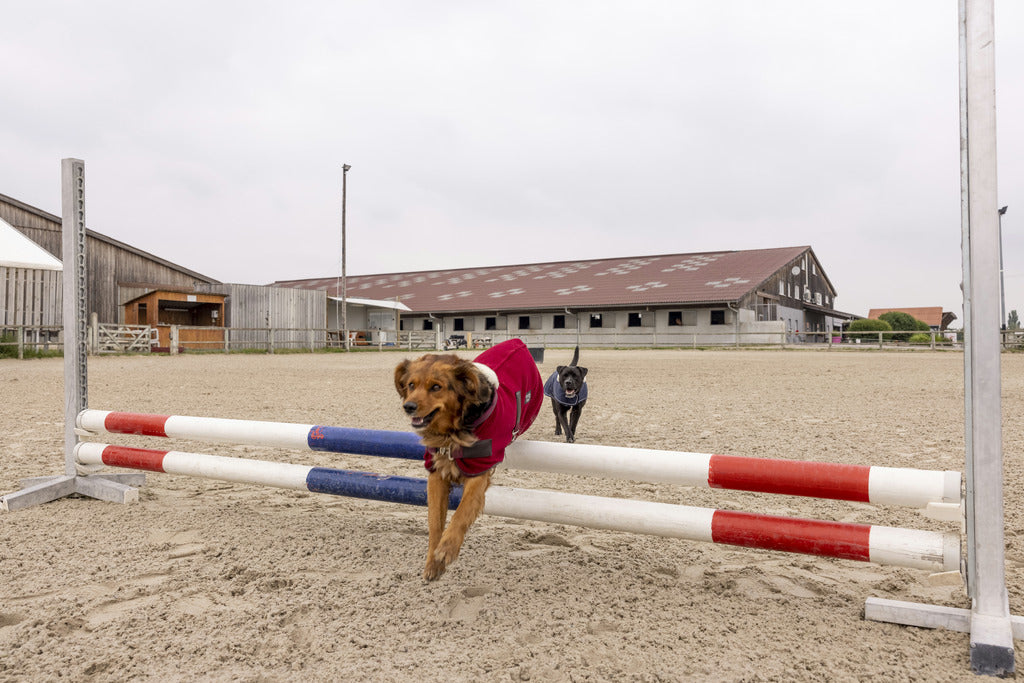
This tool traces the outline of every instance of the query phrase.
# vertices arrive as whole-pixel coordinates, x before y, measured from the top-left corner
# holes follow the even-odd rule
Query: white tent
[[[61,261],[36,244],[0,217],[0,266],[14,268],[19,268],[62,271],[62,265]]]

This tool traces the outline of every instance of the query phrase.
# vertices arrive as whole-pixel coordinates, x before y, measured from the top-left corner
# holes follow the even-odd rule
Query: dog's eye
[[[430,391],[435,392],[440,391],[443,387],[439,384],[436,383],[431,386]]]

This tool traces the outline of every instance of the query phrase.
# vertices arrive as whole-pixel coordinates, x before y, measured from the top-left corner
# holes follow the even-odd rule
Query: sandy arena
[[[11,681],[580,681],[969,681],[968,636],[863,621],[863,602],[870,596],[969,607],[963,587],[930,583],[928,572],[485,516],[471,529],[460,558],[437,583],[420,579],[426,542],[426,509],[151,473],[137,504],[125,506],[75,497],[0,515],[0,681]],[[936,469],[963,470],[963,356],[956,352],[805,351],[584,351],[579,364],[589,367],[590,398],[578,430],[579,443]],[[390,374],[404,353],[91,357],[89,403],[92,408],[408,430]],[[0,493],[18,490],[21,478],[62,472],[63,373],[61,359],[0,360]],[[505,470],[495,475],[497,484],[784,515],[940,530],[956,529],[900,508]],[[1024,615],[1024,547],[1021,485],[1024,481],[1024,355],[1002,356],[1008,590],[1012,612]],[[409,461],[112,436],[119,443],[422,477],[423,465]],[[553,416],[547,403],[526,439],[555,441]],[[571,349],[547,349],[540,371],[544,377],[571,358]]]

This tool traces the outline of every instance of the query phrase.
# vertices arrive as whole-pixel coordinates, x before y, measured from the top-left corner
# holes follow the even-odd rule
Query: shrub
[[[33,345],[25,344],[22,349],[23,357],[27,359],[34,358],[39,358],[58,357],[62,355],[62,350],[59,344],[48,350],[44,350],[37,345]],[[18,358],[18,336],[14,333],[8,333],[0,336],[0,358]]]
[[[898,311],[893,311],[880,315],[879,319],[890,324],[892,330],[897,331],[930,331],[930,327],[925,323],[916,319],[912,316],[906,313]],[[890,337],[896,341],[907,342],[912,335],[908,334],[895,334]]]
[[[882,320],[874,319],[858,319],[850,323],[847,329],[849,333],[847,338],[854,339],[877,340],[879,331],[886,332],[891,331],[892,327],[889,323]]]
[[[16,347],[17,337],[13,334],[0,335],[0,358],[12,358],[17,357],[17,345]]]
[[[910,336],[908,342],[911,344],[921,345],[922,344],[931,344],[931,334],[915,333]]]

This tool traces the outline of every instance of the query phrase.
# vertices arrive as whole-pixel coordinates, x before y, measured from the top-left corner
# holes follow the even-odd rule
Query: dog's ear
[[[486,392],[485,401],[489,396],[489,386],[470,361],[460,361],[453,367],[453,380],[456,392],[470,403],[480,402],[481,392]]]
[[[581,372],[581,380],[586,377],[586,375],[588,371],[588,369],[584,367],[577,366],[578,368]]]
[[[493,395],[493,387],[481,373],[472,363],[467,361],[458,365],[454,374],[454,384],[462,402],[462,416],[461,423],[464,428],[470,428],[484,412],[490,403]]]
[[[394,380],[396,389],[398,393],[402,398],[406,398],[407,392],[405,386],[407,382],[406,380],[408,368],[411,364],[409,360],[404,360],[403,362],[397,365],[394,371]]]
[[[561,375],[562,373],[566,368],[566,366],[557,366],[556,371],[558,375]]]

